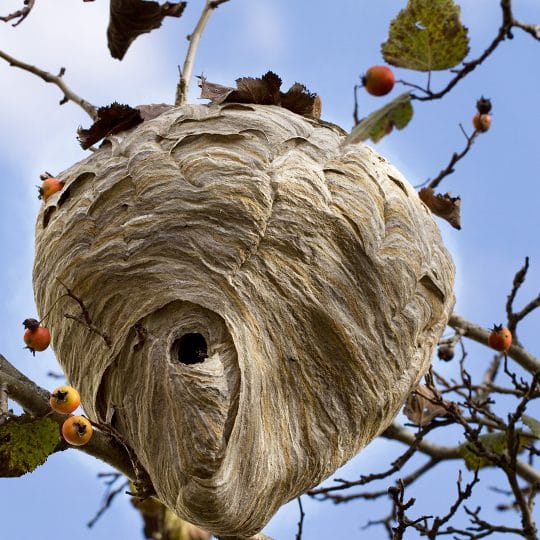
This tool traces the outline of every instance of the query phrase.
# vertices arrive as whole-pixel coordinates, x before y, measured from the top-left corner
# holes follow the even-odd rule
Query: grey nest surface
[[[380,155],[364,144],[345,145],[342,129],[274,106],[228,104],[175,107],[125,133],[111,136],[101,148],[60,175],[66,187],[48,200],[37,219],[34,282],[37,305],[43,315],[69,287],[86,308],[92,324],[85,324],[80,305],[68,296],[59,301],[48,317],[55,353],[71,384],[80,391],[85,411],[92,420],[109,423],[121,433],[150,476],[160,499],[180,516],[218,535],[248,537],[259,532],[281,505],[324,480],[387,427],[430,364],[431,356],[453,307],[454,266],[427,207],[404,177]]]

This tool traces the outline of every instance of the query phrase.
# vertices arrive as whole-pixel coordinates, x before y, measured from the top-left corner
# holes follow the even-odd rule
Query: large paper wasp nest
[[[408,182],[386,160],[364,144],[344,145],[341,129],[273,106],[230,105],[178,107],[111,139],[95,153],[63,173],[64,191],[51,197],[38,217],[34,283],[38,308],[43,315],[65,291],[60,281],[85,303],[92,326],[65,316],[80,314],[80,306],[70,297],[60,301],[48,318],[55,352],[71,383],[81,391],[85,411],[93,420],[111,423],[125,438],[150,476],[160,499],[180,516],[219,535],[251,536],[262,528],[282,504],[323,480],[386,428],[429,365],[430,358],[452,308],[454,266],[430,214]]]

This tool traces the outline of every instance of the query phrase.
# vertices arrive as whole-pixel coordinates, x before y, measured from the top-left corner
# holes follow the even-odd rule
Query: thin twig
[[[329,500],[336,504],[349,502],[356,499],[369,500],[375,500],[383,496],[388,495],[388,489],[386,488],[378,491],[366,491],[343,495],[328,493],[316,498],[319,500]],[[443,460],[432,458],[408,475],[398,479],[399,481],[405,488],[410,485]]]
[[[95,333],[101,337],[109,348],[112,346],[110,339],[106,333],[104,332],[93,323],[87,308],[82,300],[74,294],[72,290],[57,277],[57,281],[65,288],[67,296],[68,296],[77,302],[81,309],[81,315],[76,315],[65,313],[64,317],[74,320],[87,327],[91,331]]]
[[[175,105],[179,106],[184,105],[187,101],[190,80],[192,75],[193,67],[197,51],[200,40],[205,27],[213,11],[220,5],[230,0],[206,0],[204,7],[198,22],[192,34],[188,36],[189,45],[185,60],[182,68],[179,82],[177,86]]]
[[[114,473],[113,479],[106,482],[107,485],[101,507],[98,510],[95,515],[87,524],[87,528],[92,528],[95,524],[100,518],[110,507],[116,496],[123,492],[129,484],[129,481],[125,481],[121,483],[119,487],[113,489],[113,486],[116,481],[121,475]]]
[[[508,328],[512,334],[514,343],[520,344],[517,334],[517,324],[534,310],[540,307],[540,294],[528,303],[524,308],[517,312],[514,312],[513,304],[517,293],[519,289],[523,284],[525,280],[529,266],[529,257],[525,257],[524,265],[519,270],[514,277],[511,291],[507,298],[506,307],[506,311],[508,322]]]
[[[430,181],[428,179],[428,187],[432,189],[436,188],[446,176],[448,176],[454,172],[454,167],[458,161],[459,161],[468,153],[472,146],[476,138],[480,132],[476,130],[469,136],[465,134],[467,142],[465,147],[460,153],[454,152],[447,166],[439,172],[439,173],[434,179]]]
[[[359,85],[354,85],[354,94],[353,92],[354,98],[354,106],[353,115],[354,125],[356,126],[360,121],[358,113],[358,90],[362,87]]]
[[[298,523],[298,527],[296,536],[296,540],[301,540],[302,537],[303,523],[305,516],[305,512],[304,514],[302,503],[300,495],[297,499],[299,505],[300,517]]]
[[[9,21],[17,18],[20,19],[11,25],[14,27],[18,26],[27,17],[34,6],[36,0],[24,0],[24,7],[6,16],[0,16],[0,20],[5,22],[9,22]]]
[[[73,92],[64,82],[62,78],[65,72],[65,68],[62,67],[58,75],[54,75],[39,68],[21,61],[0,50],[0,57],[7,61],[11,66],[16,67],[29,72],[43,79],[45,82],[54,84],[64,93],[64,97],[60,102],[61,105],[69,101],[73,102],[80,106],[94,121],[97,117],[97,108]]]
[[[502,23],[495,37],[487,48],[477,59],[464,63],[462,68],[456,71],[455,77],[449,82],[445,88],[438,92],[433,92],[429,90],[425,92],[428,95],[420,96],[411,93],[411,99],[415,99],[421,101],[425,101],[439,99],[451,91],[454,86],[469,73],[481,64],[489,57],[502,41],[506,39],[512,26],[513,19],[511,9],[511,5],[510,0],[501,0],[500,4],[502,12]]]

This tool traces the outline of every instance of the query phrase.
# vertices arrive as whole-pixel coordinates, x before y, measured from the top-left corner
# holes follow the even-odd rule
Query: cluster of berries
[[[80,446],[85,444],[92,438],[93,430],[91,423],[85,416],[71,416],[63,423],[61,431],[63,437],[70,445]],[[23,323],[25,330],[23,337],[26,347],[35,355],[36,351],[40,352],[45,350],[49,345],[52,338],[48,329],[35,319],[26,319]],[[57,388],[50,396],[49,402],[52,409],[59,413],[66,414],[70,414],[78,408],[80,404],[80,394],[75,388],[65,385]]]
[[[93,428],[89,420],[83,416],[70,416],[63,424],[61,430],[63,438],[70,444],[76,446],[81,446],[87,443],[93,435]],[[51,408],[55,411],[62,414],[70,414],[78,408],[80,404],[80,396],[78,391],[74,388],[68,385],[64,385],[57,388],[51,393],[49,401]]]

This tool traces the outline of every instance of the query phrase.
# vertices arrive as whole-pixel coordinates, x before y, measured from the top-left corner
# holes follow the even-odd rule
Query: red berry
[[[508,328],[504,327],[501,325],[494,325],[492,330],[488,337],[488,345],[495,350],[500,352],[504,352],[508,350],[512,343],[512,335]]]
[[[388,94],[393,88],[395,81],[394,75],[391,69],[386,66],[372,66],[367,71],[363,77],[362,82],[368,93],[375,96],[382,96]]]
[[[491,116],[488,114],[484,114],[476,113],[473,118],[473,125],[476,130],[480,132],[485,132],[489,130],[491,123]]]
[[[438,358],[444,361],[450,361],[453,359],[454,355],[454,346],[450,344],[445,344],[438,347]]]
[[[92,436],[93,432],[92,426],[89,420],[83,416],[71,416],[63,423],[61,431],[64,438],[69,444],[76,446],[81,446],[87,443]]]
[[[52,177],[48,177],[44,179],[42,184],[39,188],[39,194],[38,198],[43,199],[45,203],[50,196],[57,192],[62,190],[65,184],[60,180],[56,178]]]
[[[59,413],[68,414],[72,413],[80,404],[80,396],[77,390],[70,386],[64,385],[55,389],[50,398],[50,405],[52,409]]]
[[[36,351],[42,352],[49,346],[51,338],[49,330],[41,325],[36,319],[27,319],[22,323],[26,329],[23,336],[23,339],[29,349],[34,356]]]

